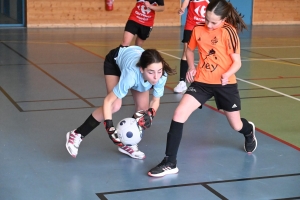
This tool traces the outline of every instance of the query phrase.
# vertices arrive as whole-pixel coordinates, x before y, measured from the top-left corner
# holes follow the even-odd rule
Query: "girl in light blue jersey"
[[[134,100],[137,113],[136,111],[133,117],[137,118],[138,124],[144,129],[148,128],[152,125],[152,120],[160,104],[160,99],[163,95],[168,73],[169,74],[173,74],[174,72],[161,56],[157,50],[153,49],[149,49],[145,50],[138,46],[133,46],[125,47],[121,46],[110,51],[107,55],[104,62],[104,71],[106,84],[107,94],[104,100],[103,106],[96,109],[86,120],[80,127],[67,133],[66,147],[69,153],[75,158],[78,153],[78,149],[83,137],[85,137],[103,121],[106,130],[110,138],[118,147],[119,151],[132,157],[132,158],[141,159],[145,158],[145,154],[143,152],[139,151],[137,145],[133,146],[127,146],[123,145],[117,136],[115,127],[114,127],[112,119],[112,114],[118,111],[122,105],[122,98],[124,98],[130,90]],[[149,90],[153,88],[153,96],[151,101],[149,103]]]

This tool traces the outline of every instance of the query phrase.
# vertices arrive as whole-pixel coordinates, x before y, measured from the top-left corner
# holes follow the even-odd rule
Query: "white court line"
[[[237,78],[237,80],[253,85],[259,87],[270,91],[284,96],[295,100],[300,101],[300,99],[297,98],[286,94],[280,92],[266,87],[262,86],[258,84],[253,83],[239,78]]]
[[[237,78],[237,80],[253,85],[264,89],[270,91],[281,95],[295,100],[298,101],[300,101],[300,99],[297,98],[286,94],[272,89],[270,88],[265,87],[261,85],[250,82],[239,78]],[[166,55],[177,59],[179,60],[182,58],[177,57],[167,53],[163,52],[159,50],[159,52]]]
[[[245,47],[241,48],[241,50],[244,49],[261,49],[276,48],[300,48],[300,46],[273,46],[271,47]]]
[[[246,60],[244,59],[240,60],[242,61],[246,61],[244,62],[249,61],[269,61],[278,60],[282,61],[287,60],[300,60],[300,58],[250,58]]]

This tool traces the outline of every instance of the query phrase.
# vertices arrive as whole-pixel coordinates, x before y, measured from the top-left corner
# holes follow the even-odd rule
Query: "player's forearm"
[[[156,6],[150,5],[149,8],[154,11],[156,12],[160,12],[164,11],[165,7],[166,6]]]
[[[105,102],[104,100],[103,108],[103,112],[104,120],[111,119],[112,119],[112,114],[111,109],[112,111],[112,106],[109,102]]]
[[[240,55],[238,54],[231,54],[231,57],[233,62],[231,66],[227,71],[226,73],[228,77],[236,73],[241,67],[241,62]]]
[[[113,92],[110,93],[105,97],[103,105],[103,114],[104,120],[111,119],[112,119],[112,111],[113,103],[117,98]]]
[[[153,108],[156,112],[158,110],[160,103],[160,98],[153,97],[153,98],[150,102],[149,108]]]
[[[226,73],[230,76],[234,74],[241,68],[241,64],[237,62],[234,62],[231,66],[230,68]]]
[[[182,4],[180,9],[183,11],[186,9],[189,3],[189,0],[185,0]]]

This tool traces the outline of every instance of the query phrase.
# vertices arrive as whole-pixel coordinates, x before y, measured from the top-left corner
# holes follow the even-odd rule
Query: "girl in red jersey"
[[[193,28],[197,25],[205,23],[205,14],[206,8],[209,2],[208,0],[184,0],[178,12],[179,16],[180,15],[184,14],[185,9],[188,7],[188,9],[186,21],[184,29],[184,31],[182,43],[184,43],[184,49],[182,55],[182,57],[180,63],[180,77],[178,85],[174,88],[174,92],[177,93],[182,93],[187,90],[186,79],[186,75],[188,68],[188,64],[186,58],[186,54],[187,44],[190,39],[192,32]]]
[[[144,41],[148,38],[153,27],[155,15],[155,12],[160,12],[164,11],[164,0],[137,0],[137,2],[130,15],[126,24],[124,33],[123,38],[122,46],[129,46],[131,42],[135,35],[137,35],[135,42],[135,45],[140,46],[144,43]]]
[[[251,153],[257,148],[257,140],[255,136],[255,127],[253,123],[249,122],[245,119],[240,117],[241,104],[235,74],[241,68],[240,45],[239,38],[236,31],[241,31],[247,27],[242,18],[229,2],[225,0],[213,0],[207,5],[205,20],[205,24],[194,27],[187,49],[187,60],[189,68],[186,77],[187,81],[192,83],[191,84],[182,98],[174,113],[167,139],[165,157],[161,163],[148,172],[148,176],[161,177],[168,174],[173,174],[178,172],[177,163],[177,154],[182,136],[183,126],[186,121],[193,112],[204,104],[208,100],[213,96],[218,109],[222,109],[229,123],[233,129],[243,134],[245,138],[244,149],[247,153]],[[196,70],[194,63],[194,51],[196,47],[198,48],[200,59]]]

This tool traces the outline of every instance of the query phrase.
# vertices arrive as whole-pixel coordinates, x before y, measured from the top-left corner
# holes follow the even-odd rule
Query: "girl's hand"
[[[144,4],[146,7],[151,9],[150,6],[152,5],[147,1],[145,1]]]
[[[186,78],[187,82],[189,82],[190,83],[194,81],[194,77],[196,73],[196,69],[194,68],[189,68],[186,74]]]
[[[229,83],[228,78],[229,78],[226,74],[222,74],[221,79],[221,84],[223,85],[227,85]]]
[[[180,15],[184,14],[184,10],[180,8],[178,12],[179,16]]]

